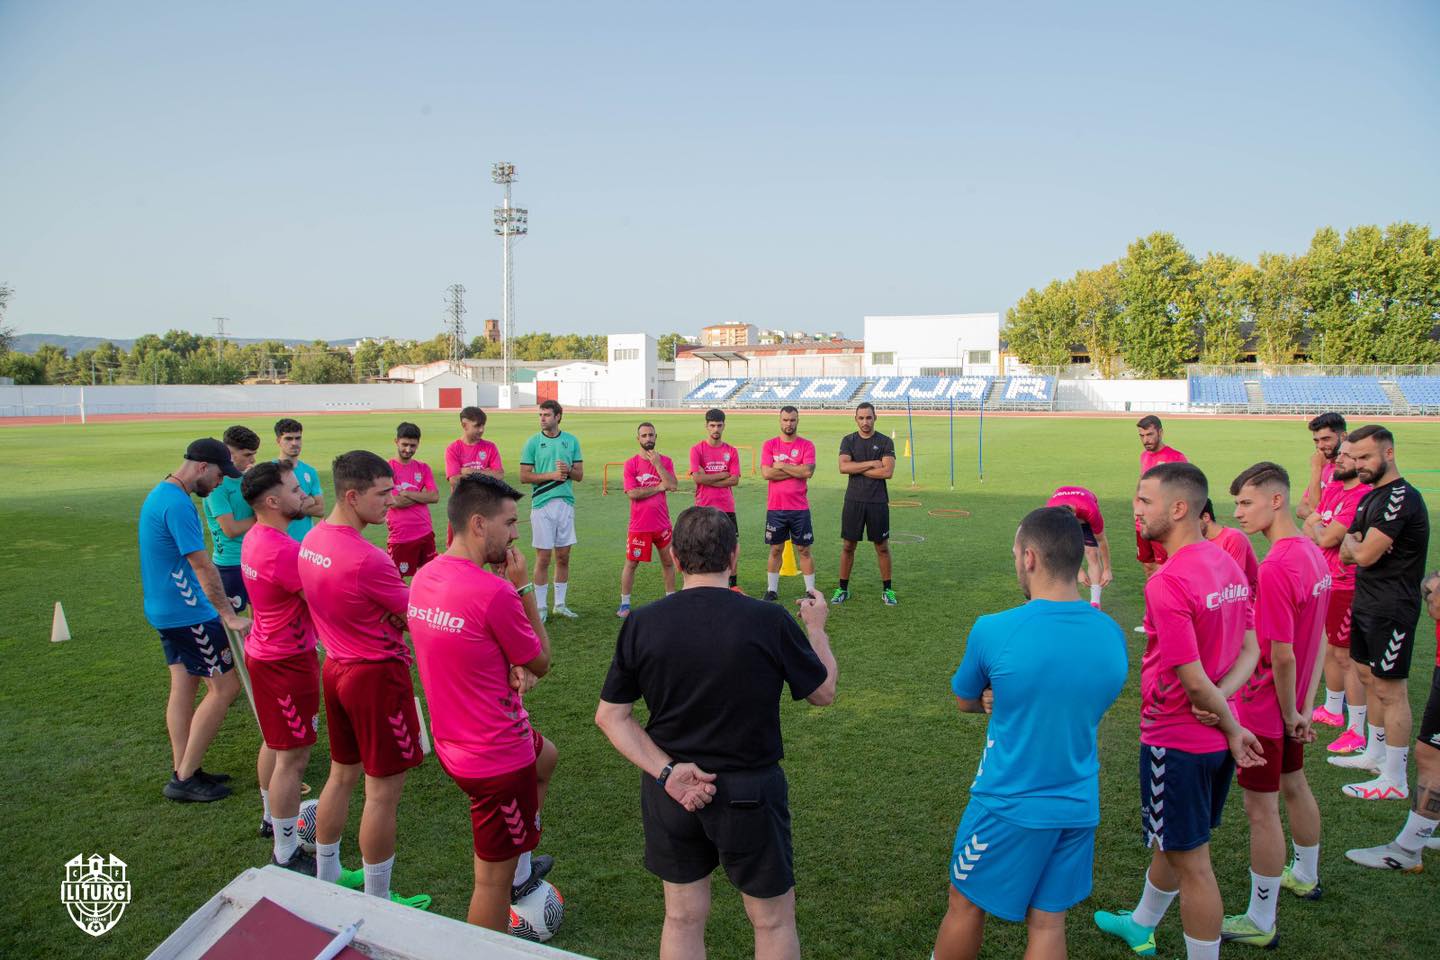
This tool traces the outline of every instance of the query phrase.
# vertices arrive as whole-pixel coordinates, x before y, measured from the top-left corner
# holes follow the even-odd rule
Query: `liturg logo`
[[[98,937],[111,929],[118,923],[131,898],[131,885],[127,878],[127,864],[111,854],[108,858],[95,854],[88,856],[79,854],[65,864],[66,876],[61,885],[61,898],[71,918],[80,929],[93,937]]]
[[[1225,603],[1248,600],[1250,595],[1249,587],[1244,584],[1233,583],[1225,586],[1222,590],[1210,593],[1206,598],[1206,605],[1208,609],[1217,609]]]
[[[439,608],[420,608],[409,604],[407,612],[408,618],[412,620],[418,620],[434,628],[453,633],[460,633],[465,627],[465,620]]]

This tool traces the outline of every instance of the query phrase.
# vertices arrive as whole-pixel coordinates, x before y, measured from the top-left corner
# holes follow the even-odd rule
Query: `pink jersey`
[[[666,493],[657,494],[630,501],[630,514],[629,531],[633,533],[648,532],[655,533],[671,530]],[[625,462],[623,473],[624,491],[663,486],[664,479],[654,465],[647,459],[637,454]],[[673,461],[665,455],[657,455],[661,466],[673,476],[674,470]]]
[[[542,646],[529,621],[515,588],[507,581],[466,559],[446,554],[416,572],[410,594],[408,618],[420,676],[430,710],[432,737],[444,770],[455,776],[470,778],[494,777],[534,763],[535,754],[530,723],[520,695],[509,686],[509,666],[527,664],[541,653]]]
[[[1295,660],[1296,710],[1309,713],[1305,698],[1317,656],[1323,647],[1323,634],[1331,581],[1322,552],[1308,537],[1294,536],[1276,541],[1259,567],[1259,593],[1256,602],[1255,625],[1260,653],[1257,668],[1238,693],[1234,706],[1238,721],[1258,736],[1281,740],[1285,728],[1274,682],[1271,652],[1273,642],[1292,643]]]
[[[404,507],[392,507],[387,511],[388,542],[393,544],[406,543],[419,539],[434,532],[428,504],[412,504]],[[424,462],[413,458],[406,464],[396,458],[389,461],[393,474],[396,494],[411,491],[421,492],[438,490],[430,466]]]
[[[1326,526],[1332,523],[1340,523],[1348,530],[1356,515],[1359,503],[1372,487],[1368,484],[1360,483],[1346,491],[1344,481],[1334,481],[1324,487],[1317,508],[1317,513]],[[1355,586],[1355,565],[1341,562],[1339,544],[1323,551],[1332,579],[1332,590],[1353,590]]]
[[[497,446],[489,441],[482,439],[473,444],[466,444],[462,438],[454,441],[445,450],[445,471],[447,479],[460,476],[465,467],[474,467],[482,470],[503,472],[503,463]]]
[[[816,449],[812,442],[797,435],[790,439],[778,436],[765,441],[762,448],[761,464],[768,467],[777,464],[816,464]],[[808,480],[791,477],[786,479],[768,481],[767,510],[809,510],[807,493]]]
[[[1094,493],[1085,488],[1073,486],[1062,486],[1056,490],[1046,504],[1047,507],[1069,507],[1073,509],[1078,519],[1089,526],[1093,534],[1104,533],[1104,524],[1097,498]]]
[[[1163,463],[1185,463],[1189,461],[1184,454],[1167,445],[1152,453],[1142,448],[1140,456],[1140,473],[1141,477],[1153,467]],[[1135,528],[1138,533],[1142,527],[1138,518],[1135,521]]]
[[[727,474],[737,477],[741,475],[740,456],[736,448],[723,442],[718,445],[711,445],[707,439],[691,447],[689,458],[691,474],[703,473],[708,475]],[[736,512],[732,487],[718,487],[697,483],[695,494],[695,505],[713,507],[728,513]]]
[[[1251,605],[1253,609],[1258,587],[1259,567],[1258,561],[1248,536],[1237,528],[1221,527],[1220,532],[1213,542],[1224,550],[1240,567],[1250,589]]]
[[[409,663],[410,656],[401,631],[389,618],[405,619],[409,590],[390,558],[353,528],[324,521],[317,523],[304,539],[299,555],[300,577],[315,625],[327,656],[338,661],[379,661],[395,659]]]
[[[1333,476],[1336,466],[1333,460],[1328,459],[1322,467],[1320,479],[1322,489],[1333,481]]]
[[[1210,681],[1218,683],[1238,657],[1250,619],[1249,608],[1250,590],[1242,571],[1219,546],[1204,540],[1181,547],[1145,585],[1145,627],[1147,642],[1141,665],[1141,742],[1146,745],[1175,748],[1196,754],[1228,749],[1226,739],[1218,729],[1202,725],[1192,714],[1190,701],[1175,669],[1198,660]]]
[[[241,550],[241,569],[251,604],[252,627],[244,642],[245,657],[261,660],[279,660],[314,650],[316,645],[316,631],[302,591],[298,560],[302,546],[283,531],[257,522],[243,538]]]

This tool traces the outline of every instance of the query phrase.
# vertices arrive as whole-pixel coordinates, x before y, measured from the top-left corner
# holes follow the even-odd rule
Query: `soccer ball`
[[[316,826],[318,799],[307,799],[300,804],[297,825],[297,835],[301,849],[305,852],[313,854],[315,850],[316,840]]]
[[[547,942],[560,927],[564,913],[564,901],[560,891],[548,882],[542,880],[537,888],[512,905],[510,909],[510,934],[535,942]]]

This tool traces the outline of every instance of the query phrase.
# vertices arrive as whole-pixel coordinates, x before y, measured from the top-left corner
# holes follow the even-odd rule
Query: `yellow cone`
[[[58,600],[55,604],[52,626],[51,642],[61,642],[73,639],[61,604]]]
[[[800,573],[796,563],[793,547],[791,542],[787,540],[785,543],[782,556],[782,564],[779,572],[783,576],[794,576]]]
[[[910,440],[908,436],[904,447],[903,458],[911,458],[911,449]]]

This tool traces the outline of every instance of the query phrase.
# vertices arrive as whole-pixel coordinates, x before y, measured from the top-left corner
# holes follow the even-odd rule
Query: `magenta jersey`
[[[812,442],[797,435],[788,440],[781,436],[771,438],[763,443],[761,461],[762,466],[771,466],[775,464],[816,464],[816,449]],[[808,481],[800,478],[787,478],[779,481],[768,481],[767,510],[808,510]]]
[[[1322,490],[1327,485],[1333,482],[1333,475],[1336,468],[1333,460],[1327,459],[1326,463],[1322,467],[1320,481]]]
[[[657,533],[669,530],[671,526],[666,493],[661,493],[630,502],[629,532],[634,533],[648,532]],[[623,472],[624,490],[662,486],[664,482],[656,467],[643,457],[637,454],[625,462]],[[674,474],[673,460],[660,454],[657,459],[667,472]]]
[[[393,616],[403,621],[407,612],[408,588],[388,555],[352,528],[322,520],[305,536],[299,555],[300,578],[315,626],[327,656],[338,661],[380,661],[394,659],[409,663],[410,657],[401,629],[389,620]]]
[[[387,513],[388,542],[394,544],[411,542],[434,532],[428,504],[413,504],[405,507],[391,507]],[[413,458],[407,463],[394,459],[389,460],[397,493],[412,491],[438,491],[431,467],[425,462]]]
[[[1077,518],[1083,523],[1088,524],[1094,534],[1104,533],[1104,524],[1096,495],[1086,488],[1073,486],[1062,486],[1056,490],[1046,504],[1047,507],[1069,507],[1073,509]]]
[[[416,573],[410,592],[408,618],[419,673],[430,710],[432,736],[442,767],[454,777],[477,778],[498,776],[534,763],[536,758],[529,719],[520,695],[509,686],[509,666],[527,664],[543,650],[513,584],[466,559],[446,554],[438,557]]]
[[[1333,481],[1324,487],[1316,511],[1326,526],[1332,523],[1341,523],[1347,531],[1355,518],[1359,503],[1372,488],[1369,484],[1360,483],[1346,491],[1343,481]],[[1341,562],[1339,543],[1335,547],[1323,550],[1332,580],[1332,590],[1355,590],[1355,565]]]
[[[1189,701],[1175,668],[1198,661],[1211,681],[1218,683],[1237,659],[1251,621],[1249,611],[1250,589],[1242,571],[1223,549],[1204,540],[1180,548],[1146,584],[1144,626],[1147,638],[1141,669],[1141,742],[1148,746],[1171,747],[1193,753],[1227,750],[1226,738],[1217,728],[1203,726],[1193,715]]]
[[[454,441],[445,450],[445,471],[447,479],[459,477],[465,467],[474,467],[484,470],[499,471],[503,472],[503,465],[500,453],[496,445],[483,438],[473,445],[464,443],[463,438]]]
[[[1295,660],[1296,710],[1309,714],[1305,697],[1316,658],[1323,647],[1323,633],[1331,583],[1324,556],[1317,545],[1302,535],[1276,541],[1259,567],[1259,588],[1254,621],[1261,656],[1256,669],[1235,699],[1236,718],[1256,735],[1278,740],[1284,736],[1284,726],[1273,677],[1272,643],[1292,643]]]
[[[722,474],[741,476],[740,456],[736,448],[726,443],[711,445],[707,439],[692,447],[689,456],[690,474],[702,473],[707,475]],[[728,513],[736,512],[732,487],[715,487],[697,483],[695,493],[695,505],[713,507]]]
[[[1236,563],[1241,569],[1250,590],[1251,605],[1252,611],[1258,588],[1259,564],[1249,538],[1243,531],[1228,527],[1221,527],[1221,532],[1213,542],[1224,550]]]
[[[245,657],[261,660],[279,660],[314,650],[316,646],[316,631],[302,591],[298,562],[302,545],[282,531],[257,522],[244,537],[241,548],[241,570],[251,604],[252,627],[244,642]]]

